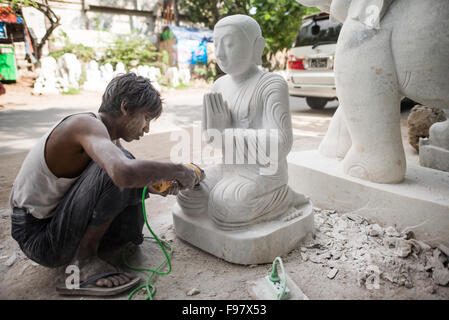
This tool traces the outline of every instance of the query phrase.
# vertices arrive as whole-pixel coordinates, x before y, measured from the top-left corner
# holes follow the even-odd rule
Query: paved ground
[[[37,139],[62,117],[73,112],[97,111],[102,95],[89,93],[73,96],[33,97],[23,90],[11,88],[6,96],[0,97],[0,137],[0,299],[62,299],[55,292],[54,287],[61,270],[52,270],[34,264],[22,254],[16,243],[10,238],[10,223],[8,201],[11,185],[27,152]],[[268,273],[272,265],[242,266],[231,264],[201,251],[177,238],[173,230],[170,209],[175,201],[174,197],[153,197],[146,202],[151,226],[156,233],[170,242],[174,249],[172,273],[167,276],[159,276],[156,282],[158,299],[251,299],[245,281],[260,279]],[[449,295],[448,288],[438,287],[431,292],[419,281],[410,289],[384,282],[378,290],[368,290],[357,285],[354,274],[342,271],[332,280],[327,277],[328,269],[301,258],[300,250],[295,250],[283,258],[285,267],[290,276],[311,299],[447,299]],[[209,88],[205,86],[198,88],[164,92],[165,104],[163,116],[152,125],[150,134],[137,142],[125,145],[138,158],[147,158],[168,161],[170,147],[174,142],[169,140],[171,131],[200,120],[202,96]],[[326,109],[321,111],[310,110],[301,98],[290,98],[294,136],[293,150],[304,150],[316,148],[326,132],[330,119],[337,107],[337,102],[330,103]],[[156,266],[164,259],[160,251],[152,242],[145,242],[132,259],[140,265]],[[405,127],[407,112],[402,115],[402,127],[407,157],[410,162],[417,163],[417,156],[406,141],[406,131]],[[195,287],[201,292],[197,295],[187,297],[186,292]],[[3,263],[14,254],[18,257],[10,267]],[[145,272],[139,272],[139,276],[145,279]],[[142,294],[136,298],[145,298]],[[118,296],[121,300],[127,296]]]

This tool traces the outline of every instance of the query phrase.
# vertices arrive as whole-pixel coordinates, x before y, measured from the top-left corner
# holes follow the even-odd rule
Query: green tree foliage
[[[9,5],[13,7],[16,6],[20,5],[21,6],[32,6],[36,7],[38,6],[36,2],[37,1],[29,0],[0,0],[0,3],[4,3]]]
[[[104,57],[100,64],[111,63],[115,69],[115,67],[118,62],[122,62],[128,70],[134,67],[141,65],[160,66],[159,58],[163,56],[163,54],[157,51],[156,47],[151,42],[148,37],[136,33],[131,34],[116,36],[113,44],[106,49]]]
[[[263,66],[271,70],[278,66],[271,62],[271,58],[278,52],[291,47],[292,44],[302,22],[302,17],[320,10],[309,8],[301,5],[294,0],[254,0],[250,2],[252,6],[251,15],[259,24],[262,30],[263,35],[266,40],[266,46],[265,53],[263,57]]]
[[[178,5],[180,13],[188,18],[191,22],[198,23],[203,23],[207,28],[212,29],[218,20],[226,16],[234,14],[249,14],[250,4],[251,0],[178,0]]]
[[[302,22],[302,17],[320,11],[315,8],[309,8],[301,5],[294,0],[237,0],[233,1],[229,0],[179,0],[178,4],[181,13],[188,17],[192,22],[201,23],[212,30],[218,20],[226,16],[236,14],[246,14],[252,16],[260,25],[267,44],[263,60],[263,66],[271,70],[275,69],[277,65],[271,63],[271,58],[278,52],[290,48]]]

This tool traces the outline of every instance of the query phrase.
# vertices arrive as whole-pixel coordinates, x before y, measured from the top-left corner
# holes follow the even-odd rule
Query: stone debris
[[[306,245],[306,247],[304,248],[309,249],[321,249],[325,248],[320,244],[318,243],[314,243],[312,244]]]
[[[302,261],[308,261],[309,257],[308,255],[302,252],[300,254],[302,259],[304,260]]]
[[[310,261],[317,264],[322,264],[323,262],[320,258],[320,257],[315,255],[311,255],[310,257],[309,255],[309,261]]]
[[[446,286],[449,282],[449,270],[446,268],[438,268],[434,270],[432,274],[432,277],[436,284],[443,286]]]
[[[364,286],[369,290],[376,289],[376,290],[380,289],[380,272],[378,267],[373,265],[371,265],[366,268],[362,268],[358,270],[357,275],[357,282],[359,286],[365,285]]]
[[[390,252],[388,253],[395,255],[399,257],[405,258],[412,252],[412,248],[413,244],[409,241],[399,238],[385,238],[383,242],[385,246],[386,247],[390,248]]]
[[[429,285],[426,289],[427,292],[431,294],[435,294],[437,290],[437,286],[435,285]]]
[[[190,289],[187,293],[186,292],[187,296],[193,296],[199,294],[201,291],[200,290],[196,288],[194,288]]]
[[[161,236],[161,239],[167,241],[171,243],[172,242],[173,242],[176,237],[175,233],[171,230],[168,230],[166,233]]]
[[[381,285],[388,283],[397,286],[403,286],[407,288],[412,288],[417,277],[429,282],[426,286],[431,292],[437,289],[430,289],[437,285],[444,286],[449,285],[448,248],[444,245],[434,248],[422,241],[415,239],[412,231],[398,231],[395,227],[389,226],[385,228],[371,220],[352,213],[341,214],[333,210],[314,208],[315,220],[315,232],[313,240],[299,249],[302,260],[329,267],[328,277],[333,279],[338,272],[343,270],[354,276],[357,283],[369,290],[379,289]]]
[[[17,258],[17,254],[15,253],[13,253],[4,263],[5,266],[10,267],[14,264]]]
[[[382,236],[384,232],[383,228],[378,225],[379,224],[375,224],[373,225],[372,225],[368,232],[368,235],[375,237],[380,236]]]
[[[331,279],[334,279],[338,272],[338,269],[336,268],[331,269],[328,273],[327,276],[327,277]]]
[[[0,216],[3,220],[4,219],[8,218],[11,214],[11,210],[8,208],[0,208]]]
[[[446,246],[442,244],[441,243],[438,247],[438,249],[442,251],[445,255],[449,257],[449,248]]]
[[[390,226],[386,228],[385,231],[386,234],[391,237],[400,237],[401,235],[394,227]]]

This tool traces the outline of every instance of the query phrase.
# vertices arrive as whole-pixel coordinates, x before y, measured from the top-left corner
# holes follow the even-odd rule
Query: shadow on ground
[[[69,114],[92,111],[97,112],[96,108],[92,106],[91,110],[84,108],[64,107],[62,108],[54,108],[38,110],[7,110],[0,113],[0,154],[3,155],[13,154],[28,151],[40,137],[44,134],[61,119]]]

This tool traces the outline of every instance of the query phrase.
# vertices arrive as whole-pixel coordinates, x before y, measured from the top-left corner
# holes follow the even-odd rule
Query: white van
[[[330,22],[328,13],[317,13],[303,18],[303,22],[292,46],[289,52],[289,57],[287,67],[287,81],[289,88],[289,94],[292,96],[305,97],[309,107],[313,109],[323,109],[328,102],[337,98],[336,92],[334,70],[334,60],[336,44],[342,25],[341,23],[334,24]]]

